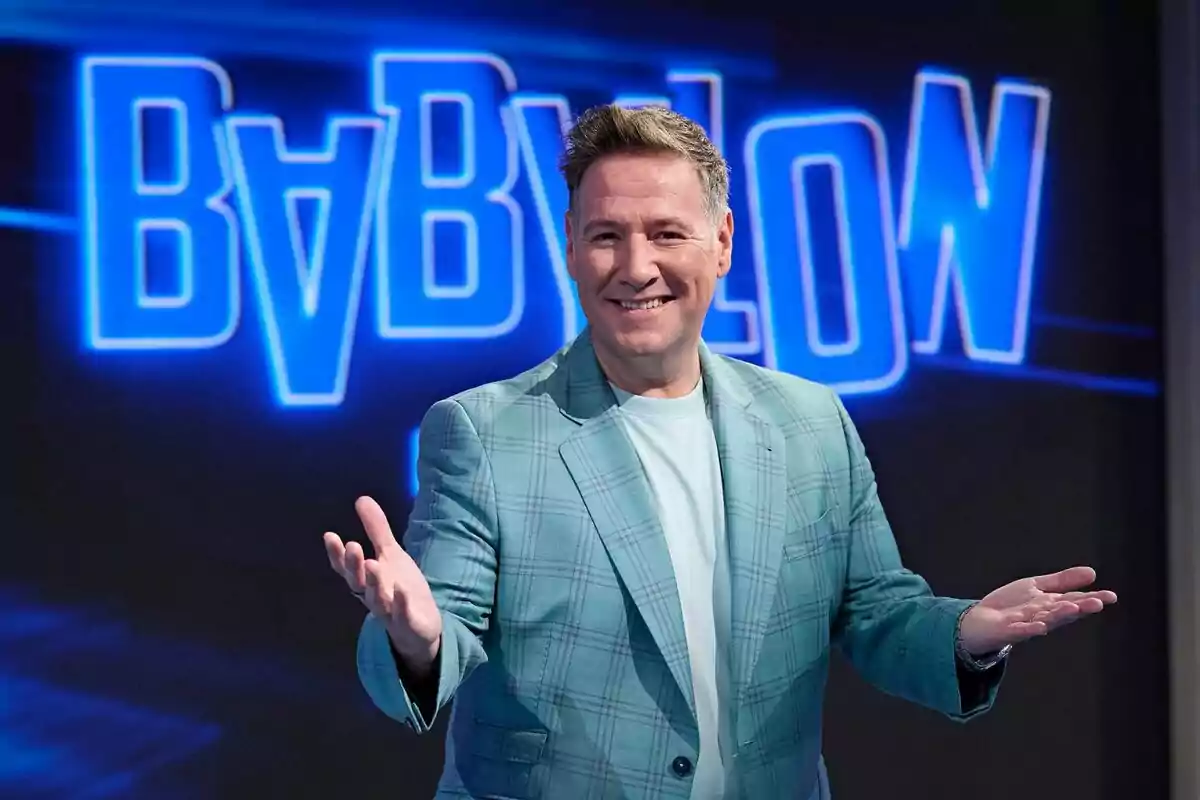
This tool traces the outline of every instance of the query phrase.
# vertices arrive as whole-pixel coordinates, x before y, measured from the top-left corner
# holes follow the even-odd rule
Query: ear
[[[575,250],[573,234],[572,214],[569,209],[564,215],[564,220],[565,240],[566,244],[565,249],[566,265],[568,273],[572,279],[576,279],[575,260]]]
[[[727,275],[731,268],[732,246],[734,226],[732,211],[727,209],[723,219],[717,230],[718,278],[723,278]]]

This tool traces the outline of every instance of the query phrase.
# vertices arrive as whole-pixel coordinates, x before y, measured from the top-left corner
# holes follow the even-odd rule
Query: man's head
[[[660,106],[628,109],[610,105],[585,111],[568,134],[562,169],[571,196],[567,220],[567,260],[602,361],[616,359],[626,368],[646,375],[673,369],[671,365],[695,359],[695,351],[716,284],[730,269],[733,223],[728,207],[728,165],[698,124]]]

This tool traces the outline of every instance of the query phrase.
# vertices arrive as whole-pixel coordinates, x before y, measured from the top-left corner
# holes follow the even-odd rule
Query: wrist
[[[406,672],[416,679],[423,679],[429,677],[437,660],[440,650],[441,640],[440,636],[430,644],[421,644],[415,647],[410,646],[402,647],[389,637],[395,657],[401,664]]]
[[[972,671],[982,671],[990,669],[1005,659],[1011,651],[1013,645],[989,642],[985,644],[977,641],[964,629],[968,627],[971,612],[980,605],[976,602],[968,606],[959,614],[955,630],[954,651],[958,661]]]

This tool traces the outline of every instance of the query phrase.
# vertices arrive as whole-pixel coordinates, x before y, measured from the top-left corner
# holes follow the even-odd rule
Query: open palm
[[[1085,591],[1096,579],[1095,569],[1084,566],[1077,566],[1052,574],[1019,579],[1003,586],[986,595],[963,619],[960,634],[963,645],[973,655],[993,653],[1008,645],[1043,635],[1085,616],[1097,613],[1118,600],[1116,594],[1107,590]]]
[[[384,512],[372,498],[362,496],[356,503],[355,508],[375,551],[375,558],[367,558],[359,542],[345,542],[336,534],[328,531],[323,538],[331,567],[343,578],[350,589],[374,615],[383,621],[393,645],[412,672],[419,674],[428,669],[436,657],[442,630],[440,613],[427,582],[417,565],[396,540]]]

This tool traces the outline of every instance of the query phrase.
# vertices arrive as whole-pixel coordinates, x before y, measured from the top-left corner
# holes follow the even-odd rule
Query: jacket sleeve
[[[924,579],[903,566],[894,537],[878,495],[874,473],[857,430],[837,395],[833,396],[842,422],[849,466],[848,497],[849,554],[845,589],[834,627],[834,639],[863,677],[882,691],[933,709],[961,722],[991,709],[1005,668],[1003,662],[983,672],[970,672],[959,663],[955,650],[959,618],[973,601],[936,597]]]
[[[427,732],[464,680],[487,658],[481,641],[492,613],[497,571],[498,523],[491,465],[475,427],[462,405],[453,399],[437,402],[426,415],[420,426],[418,466],[419,489],[402,543],[424,573],[443,618],[442,643],[435,667],[436,687],[429,686],[428,719],[421,709],[412,686],[407,686],[398,668],[384,624],[369,614],[360,632],[357,661],[360,679],[368,695],[383,712],[420,733]]]

